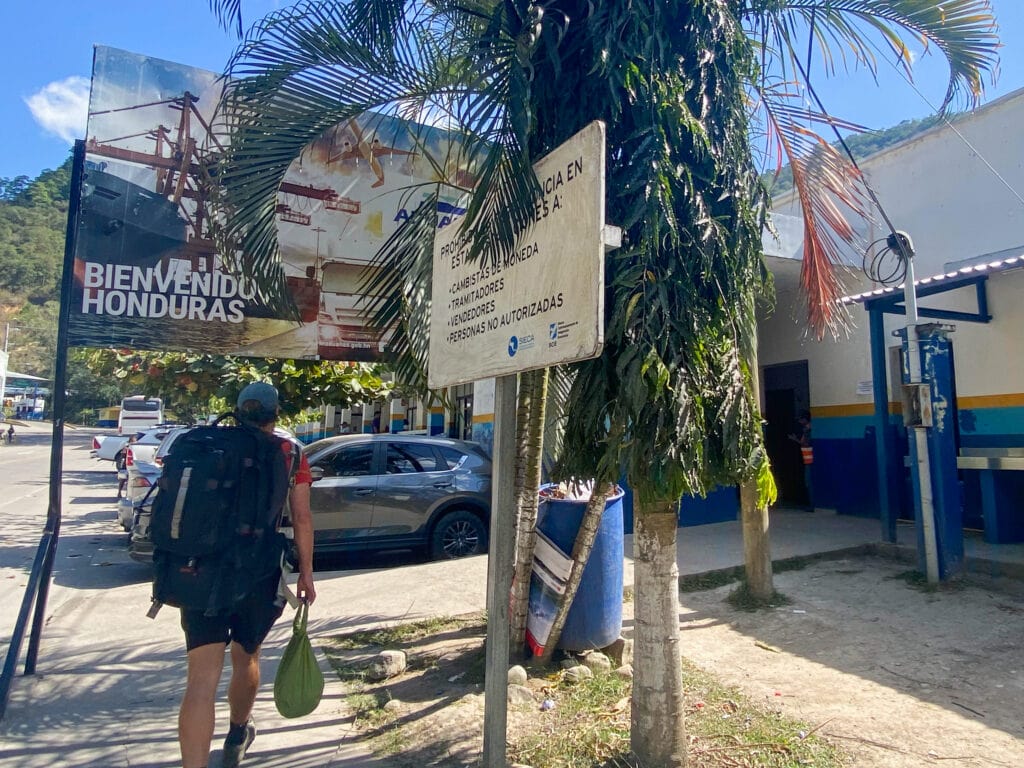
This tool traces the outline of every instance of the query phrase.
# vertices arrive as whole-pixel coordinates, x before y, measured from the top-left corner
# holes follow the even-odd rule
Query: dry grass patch
[[[335,637],[327,646],[328,656],[349,689],[348,706],[358,728],[376,752],[394,767],[479,766],[483,726],[484,617],[476,616],[439,619]],[[565,682],[561,670],[532,670],[529,685],[536,697],[535,705],[508,709],[509,760],[537,768],[642,768],[630,752],[629,735],[631,681],[605,673],[575,685]],[[816,735],[816,727],[787,718],[768,704],[753,703],[736,690],[722,685],[711,675],[683,661],[691,767],[696,768],[837,768],[845,764],[836,749]],[[409,670],[394,679],[378,683],[367,681],[362,671],[382,649],[404,650],[408,656]]]

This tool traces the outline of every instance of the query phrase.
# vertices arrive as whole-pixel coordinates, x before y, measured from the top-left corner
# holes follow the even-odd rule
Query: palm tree
[[[835,322],[832,260],[851,234],[837,202],[862,210],[849,186],[857,177],[831,148],[811,136],[806,122],[835,123],[816,110],[793,106],[771,79],[806,76],[801,40],[809,34],[823,52],[841,48],[868,65],[876,38],[905,59],[907,40],[917,37],[936,46],[952,65],[948,97],[981,93],[981,72],[994,65],[996,44],[988,0],[652,0],[629,3],[607,0],[355,0],[349,4],[304,2],[271,15],[251,29],[230,64],[225,106],[234,119],[222,203],[230,213],[225,236],[255,267],[270,275],[277,256],[273,216],[277,184],[306,144],[332,125],[370,109],[449,123],[480,171],[465,221],[475,255],[487,259],[511,246],[539,192],[529,164],[596,118],[607,122],[607,218],[624,229],[623,245],[606,263],[606,345],[600,357],[574,366],[558,473],[613,483],[624,472],[637,497],[635,538],[636,620],[632,747],[643,764],[668,766],[685,764],[676,562],[676,502],[683,493],[703,493],[719,482],[769,485],[753,379],[755,303],[770,291],[760,243],[768,202],[753,160],[750,115],[752,100],[790,158],[805,209],[805,283],[812,327],[819,333]],[[377,259],[392,268],[375,277],[376,318],[395,327],[402,376],[421,374],[425,358],[415,319],[425,312],[434,217],[426,205],[386,243]],[[210,0],[225,22],[239,21],[240,0]]]

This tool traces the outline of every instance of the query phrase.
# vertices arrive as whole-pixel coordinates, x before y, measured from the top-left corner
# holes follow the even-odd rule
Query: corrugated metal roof
[[[940,286],[944,283],[950,283],[950,289],[956,287],[954,283],[964,279],[1002,272],[1012,269],[1024,267],[1024,254],[1004,259],[968,266],[952,271],[915,280],[915,287]],[[870,300],[884,297],[895,294],[902,294],[904,290],[904,283],[894,286],[890,286],[843,297],[840,301],[844,304],[863,303]]]

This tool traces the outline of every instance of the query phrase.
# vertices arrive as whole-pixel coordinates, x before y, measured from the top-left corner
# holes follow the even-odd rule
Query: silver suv
[[[432,558],[443,559],[483,553],[487,550],[488,525],[491,496],[491,462],[478,444],[446,438],[397,434],[357,434],[328,438],[312,443],[304,449],[314,480],[310,492],[317,552],[425,547]]]

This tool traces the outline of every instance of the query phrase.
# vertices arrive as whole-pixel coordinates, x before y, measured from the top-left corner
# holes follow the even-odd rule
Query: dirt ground
[[[812,724],[817,733],[844,749],[855,768],[909,768],[928,765],[1024,767],[1024,586],[979,582],[935,592],[924,591],[901,577],[907,566],[881,559],[861,558],[822,562],[775,576],[776,588],[793,602],[781,608],[753,613],[736,610],[724,601],[733,586],[681,594],[683,653],[691,661],[770,708]],[[385,724],[362,723],[367,734],[379,736],[377,746],[396,750],[395,766],[478,765],[483,713],[479,669],[468,662],[479,649],[479,639],[454,630],[410,645],[410,672],[381,686],[381,693],[399,700],[395,719]],[[534,714],[509,708],[509,735]],[[624,636],[631,636],[633,604],[624,607]]]
[[[787,713],[820,726],[818,732],[846,748],[857,768],[908,768],[925,765],[1024,766],[1024,599],[1013,585],[975,582],[964,587],[934,592],[921,591],[899,577],[907,566],[880,559],[830,561],[775,576],[776,588],[792,600],[791,604],[768,612],[748,613],[734,610],[723,601],[730,587],[681,595],[683,654],[752,697],[770,700]]]

